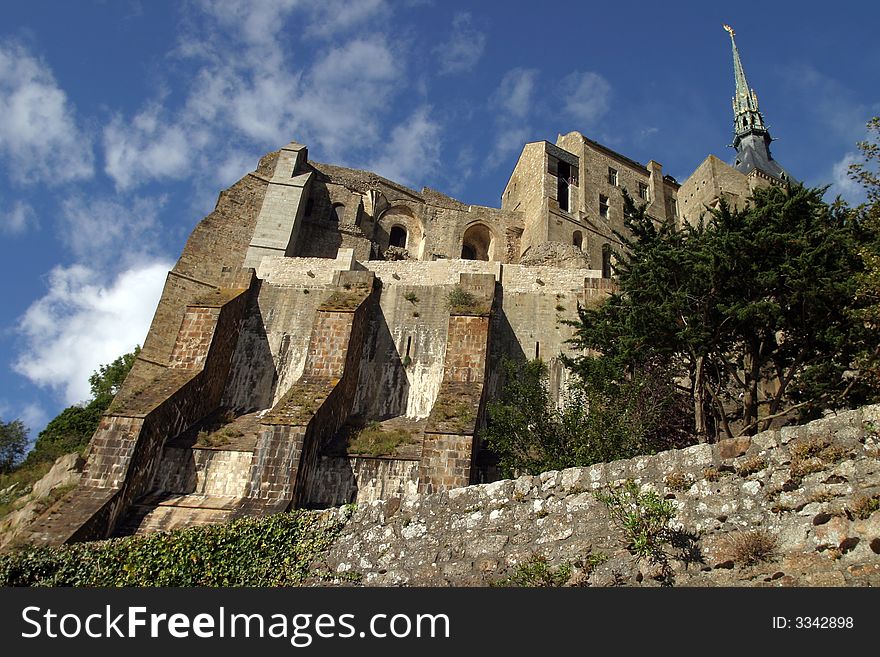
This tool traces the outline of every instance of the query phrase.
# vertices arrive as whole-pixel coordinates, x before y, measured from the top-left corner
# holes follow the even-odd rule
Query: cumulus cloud
[[[509,114],[520,119],[528,114],[532,106],[532,100],[536,85],[538,72],[534,69],[515,68],[505,73],[498,88],[493,97],[493,104],[496,110]]]
[[[74,256],[95,265],[112,265],[117,267],[135,259],[142,258],[144,253],[150,253],[149,245],[158,241],[160,225],[159,213],[164,203],[164,198],[137,198],[127,199],[107,198],[87,199],[74,195],[63,202],[59,219],[59,234],[62,241]]]
[[[32,304],[20,320],[17,328],[25,343],[25,347],[13,365],[13,369],[37,385],[60,393],[66,405],[77,403],[89,398],[88,376],[100,365],[110,362],[143,342],[160,296],[167,272],[171,266],[170,262],[154,261],[127,269],[109,283],[103,283],[96,270],[82,265],[55,268],[49,273],[47,294]]]
[[[496,132],[491,149],[486,159],[487,166],[495,168],[521,148],[524,143],[530,140],[531,130],[528,116],[532,114],[538,77],[538,71],[534,69],[515,68],[505,73],[497,89],[490,99],[490,107],[496,115]]]
[[[594,123],[608,111],[611,97],[611,85],[599,74],[592,72],[576,72],[564,77],[561,87],[566,90],[563,108],[565,112],[575,119],[589,125]]]
[[[129,190],[153,180],[189,178],[193,169],[216,168],[214,163],[235,161],[241,152],[273,148],[294,138],[320,150],[325,158],[342,163],[352,161],[354,152],[376,147],[383,136],[382,123],[404,68],[398,48],[378,30],[362,29],[389,8],[385,1],[303,3],[287,0],[254,3],[241,0],[204,0],[195,7],[202,13],[183,28],[179,44],[172,56],[183,60],[189,73],[186,98],[175,107],[173,97],[160,97],[131,117],[116,116],[104,130],[105,171],[113,178],[119,190]],[[313,48],[311,62],[300,66],[285,30],[293,21],[318,35],[340,34],[346,30],[361,29],[346,40],[332,39]],[[218,177],[226,179],[228,170]]]
[[[104,130],[103,143],[105,154],[105,173],[112,178],[118,190],[126,190],[142,182],[167,178],[180,178],[189,172],[192,151],[200,141],[197,130],[185,130],[182,126],[167,123],[164,119],[162,110],[158,104],[153,105],[135,116],[127,123],[117,114]]]
[[[10,176],[15,182],[49,184],[85,179],[93,176],[93,156],[90,139],[77,126],[73,110],[64,91],[59,87],[49,67],[35,57],[22,46],[12,43],[0,43],[0,159],[4,159]]]
[[[439,62],[439,72],[443,75],[447,75],[469,71],[473,68],[482,56],[486,43],[486,34],[473,27],[471,14],[467,12],[459,12],[454,16],[452,24],[452,33],[449,39],[435,49]]]
[[[31,206],[26,201],[18,200],[8,209],[4,209],[0,205],[0,233],[12,236],[17,236],[38,225],[36,214]]]
[[[440,161],[440,147],[439,138],[441,130],[440,124],[430,117],[430,107],[424,106],[415,111],[407,120],[392,130],[390,139],[384,148],[381,156],[370,164],[369,168],[390,179],[412,186],[419,186],[423,179],[436,171]]]

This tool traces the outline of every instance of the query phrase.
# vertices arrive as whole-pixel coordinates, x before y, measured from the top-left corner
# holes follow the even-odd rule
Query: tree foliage
[[[858,296],[864,307],[861,317],[873,327],[880,327],[880,142],[880,117],[874,117],[867,124],[868,138],[858,144],[863,161],[851,164],[849,175],[864,188],[866,193],[866,202],[855,209],[865,231],[865,238],[860,249],[860,254],[864,263],[864,270],[859,277]],[[860,367],[866,374],[874,387],[880,389],[880,345],[874,345],[874,349],[867,349],[860,359]]]
[[[483,435],[492,451],[498,455],[500,469],[507,476],[580,466],[636,456],[678,446],[685,440],[679,408],[669,386],[662,383],[663,375],[645,366],[632,378],[619,378],[610,361],[595,360],[591,370],[572,382],[562,408],[554,404],[548,388],[547,366],[538,359],[524,363],[509,361],[505,363],[506,383],[499,398],[488,405],[489,420]]]
[[[64,454],[81,450],[86,446],[97,428],[103,414],[109,406],[131,368],[140,350],[139,345],[131,352],[119,357],[109,364],[101,365],[89,378],[92,397],[86,404],[69,406],[49,422],[39,435],[33,450],[28,456],[27,462],[32,463],[54,460]]]
[[[692,402],[693,430],[699,435],[753,433],[768,426],[770,420],[798,409],[802,415],[816,414],[820,409],[862,402],[868,393],[853,365],[865,345],[877,344],[877,333],[857,317],[857,277],[863,266],[858,254],[861,232],[859,222],[845,207],[822,202],[824,190],[795,186],[758,188],[744,209],[734,209],[723,201],[695,225],[658,224],[626,195],[628,235],[618,235],[624,245],[616,269],[619,291],[598,307],[581,308],[574,345],[598,354],[575,359],[574,368],[582,374],[599,358],[610,361],[623,372],[634,372],[647,363],[667,370],[677,385],[687,390]]]
[[[20,420],[15,420],[8,422],[4,422],[0,419],[0,473],[9,473],[22,459],[27,449],[28,439],[28,430]]]

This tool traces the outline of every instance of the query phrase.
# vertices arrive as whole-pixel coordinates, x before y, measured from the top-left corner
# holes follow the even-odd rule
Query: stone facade
[[[645,167],[573,131],[556,141],[527,143],[496,208],[470,206],[431,189],[412,190],[372,173],[312,162],[305,146],[294,142],[263,158],[256,169],[220,195],[215,210],[197,225],[169,276],[143,348],[125,384],[93,439],[79,487],[33,524],[24,542],[58,543],[221,520],[237,516],[387,497],[413,490],[434,493],[495,478],[477,437],[485,419],[486,404],[502,386],[502,360],[541,358],[549,363],[552,394],[562,396],[567,381],[558,357],[567,350],[578,305],[606,296],[613,288],[609,257],[614,231],[623,229],[622,188],[648,204],[648,211],[658,223],[680,220],[676,204],[682,189],[697,188],[687,210],[753,184],[753,179],[713,161],[697,170],[698,182],[678,186],[653,160]],[[386,454],[347,453],[347,437],[368,426],[401,441]],[[463,293],[471,305],[465,308],[450,301]]]

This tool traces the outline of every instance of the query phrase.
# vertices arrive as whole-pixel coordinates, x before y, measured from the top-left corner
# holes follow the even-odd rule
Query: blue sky
[[[430,186],[470,203],[495,206],[523,144],[578,130],[634,159],[661,161],[665,172],[683,181],[710,152],[731,161],[733,76],[729,41],[721,23],[733,24],[747,74],[774,137],[773,155],[796,177],[859,202],[859,192],[844,175],[869,117],[880,113],[880,42],[876,38],[880,5],[858,2],[823,3],[615,2],[488,2],[360,0],[55,1],[4,2],[0,32],[0,259],[5,286],[0,315],[0,419],[22,418],[35,436],[61,408],[88,398],[88,374],[143,341],[167,272],[197,221],[211,210],[219,192],[255,166],[260,156],[293,140],[308,144],[313,160],[370,169],[418,189]]]

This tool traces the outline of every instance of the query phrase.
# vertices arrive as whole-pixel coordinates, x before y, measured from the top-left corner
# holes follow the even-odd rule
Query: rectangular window
[[[650,200],[649,195],[649,188],[645,183],[639,182],[638,185],[639,195],[641,199],[647,202]]]
[[[569,210],[570,191],[569,190],[571,179],[571,170],[569,164],[559,160],[557,170],[557,199],[561,210],[565,211]]]
[[[599,212],[600,216],[607,219],[609,215],[608,197],[600,194],[599,197]]]
[[[618,173],[616,169],[609,167],[608,170],[608,183],[613,186],[618,186]]]

